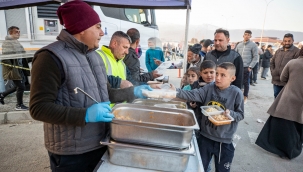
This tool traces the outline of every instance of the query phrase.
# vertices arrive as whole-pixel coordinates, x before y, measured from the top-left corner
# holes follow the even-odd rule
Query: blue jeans
[[[269,70],[269,68],[265,68],[263,67],[262,71],[261,78],[266,78],[268,76],[266,76]]]
[[[254,68],[252,68],[250,80],[250,83],[255,83],[257,79],[257,77],[259,66],[258,62],[257,62]]]
[[[280,92],[283,88],[285,86],[273,85],[274,91],[274,97],[276,98]]]

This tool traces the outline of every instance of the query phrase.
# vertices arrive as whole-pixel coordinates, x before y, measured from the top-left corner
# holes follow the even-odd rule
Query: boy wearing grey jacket
[[[216,171],[224,171],[229,172],[231,166],[235,148],[232,143],[233,134],[237,131],[238,122],[244,119],[244,111],[243,94],[239,88],[231,84],[235,79],[235,74],[236,68],[232,63],[226,62],[219,65],[216,70],[216,79],[215,83],[211,83],[204,86],[198,89],[187,91],[180,89],[176,89],[177,93],[176,97],[190,101],[201,102],[204,106],[213,105],[217,105],[224,109],[226,114],[228,114],[235,119],[234,121],[227,125],[216,126],[209,121],[207,116],[202,115],[202,119],[200,127],[200,136],[198,139],[199,149],[205,172],[207,170],[208,166],[213,155],[214,155],[215,159],[215,165]]]

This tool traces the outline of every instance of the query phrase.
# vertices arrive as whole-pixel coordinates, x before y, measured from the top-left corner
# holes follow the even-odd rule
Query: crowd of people
[[[222,29],[217,29],[214,34],[213,42],[207,43],[212,40],[202,40],[201,43],[188,47],[187,66],[187,71],[184,75],[181,81],[181,89],[177,89],[177,97],[187,100],[188,107],[194,110],[197,119],[199,123],[200,129],[197,135],[198,143],[205,172],[211,170],[211,160],[214,156],[216,171],[230,171],[230,167],[234,154],[234,149],[231,136],[236,132],[237,125],[244,117],[244,105],[248,102],[249,86],[256,86],[259,71],[261,79],[268,80],[269,69],[271,73],[275,100],[268,111],[270,115],[259,136],[256,143],[262,148],[281,157],[291,159],[299,156],[302,150],[303,138],[302,90],[300,89],[303,84],[300,80],[292,81],[302,68],[303,48],[299,49],[293,45],[294,40],[293,35],[289,33],[284,35],[283,42],[283,46],[273,54],[272,45],[263,46],[259,49],[259,43],[250,41],[252,32],[249,30],[244,31],[243,40],[232,49],[229,43],[229,31]],[[209,105],[216,105],[222,108],[227,113],[235,119],[230,126],[214,126],[201,112],[200,106],[207,106]]]
[[[102,23],[98,15],[89,5],[82,1],[70,1],[59,7],[57,13],[61,24],[65,26],[58,36],[57,41],[37,51],[34,57],[31,75],[30,114],[35,119],[44,122],[44,142],[47,150],[52,171],[93,171],[107,148],[99,143],[110,131],[108,123],[115,117],[110,110],[116,103],[131,102],[136,98],[146,98],[142,93],[142,89],[152,90],[160,87],[155,84],[152,89],[147,83],[162,75],[155,70],[164,61],[168,53],[172,54],[171,60],[181,50],[167,43],[161,50],[158,38],[153,37],[148,40],[148,49],[145,56],[148,72],[142,73],[139,60],[140,31],[135,28],[131,28],[125,33],[119,30],[113,34],[108,45],[99,46],[99,42],[104,34],[101,28]],[[269,69],[271,73],[275,100],[268,111],[270,115],[257,140],[256,144],[268,151],[290,159],[297,157],[302,151],[303,136],[302,81],[297,79],[297,74],[303,70],[303,48],[299,49],[293,45],[293,35],[289,33],[284,35],[283,46],[273,54],[271,45],[259,47],[259,43],[251,41],[252,31],[244,30],[243,39],[236,47],[229,46],[230,36],[229,31],[221,28],[214,31],[214,38],[202,40],[199,44],[188,46],[186,72],[182,80],[181,88],[176,88],[172,84],[170,89],[177,92],[176,96],[168,98],[178,98],[187,101],[188,107],[194,111],[200,128],[196,135],[204,170],[211,171],[211,160],[214,159],[216,171],[231,171],[235,148],[232,142],[239,122],[244,119],[244,105],[248,102],[249,90],[250,85],[256,86],[259,70],[261,79],[267,80]],[[3,105],[5,96],[17,89],[17,103],[16,108],[29,109],[23,105],[22,99],[25,73],[21,70],[5,66],[5,79],[14,80],[15,88],[0,94],[0,101]],[[201,106],[217,105],[224,110],[224,115],[230,116],[235,120],[228,125],[216,126],[201,112]],[[8,40],[14,40],[11,44],[3,44],[3,52],[11,53],[24,52],[23,48],[17,40],[20,32],[18,27],[13,26],[9,30]],[[83,89],[99,103],[94,102],[83,94],[73,94],[76,87]],[[3,62],[23,67],[21,60],[17,59]]]

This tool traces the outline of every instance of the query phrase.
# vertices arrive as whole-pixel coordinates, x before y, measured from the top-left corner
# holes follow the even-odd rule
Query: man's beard
[[[197,59],[196,58],[192,58],[191,63],[195,63]]]
[[[291,44],[287,44],[282,46],[284,47],[282,48],[289,48],[293,45]]]

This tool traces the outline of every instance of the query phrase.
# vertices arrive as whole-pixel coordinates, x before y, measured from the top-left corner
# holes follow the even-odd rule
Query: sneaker
[[[254,84],[258,84],[256,80],[254,83]]]
[[[245,95],[244,97],[244,104],[246,104],[248,100],[248,99]]]
[[[15,110],[18,111],[26,111],[30,109],[26,106],[22,104],[20,105],[16,105],[16,106]]]
[[[255,86],[255,84],[254,83],[250,83],[250,85]]]
[[[0,102],[3,106],[5,104],[4,101],[4,97],[2,93],[0,95]]]
[[[262,77],[261,78],[262,80],[266,80],[266,78]]]

